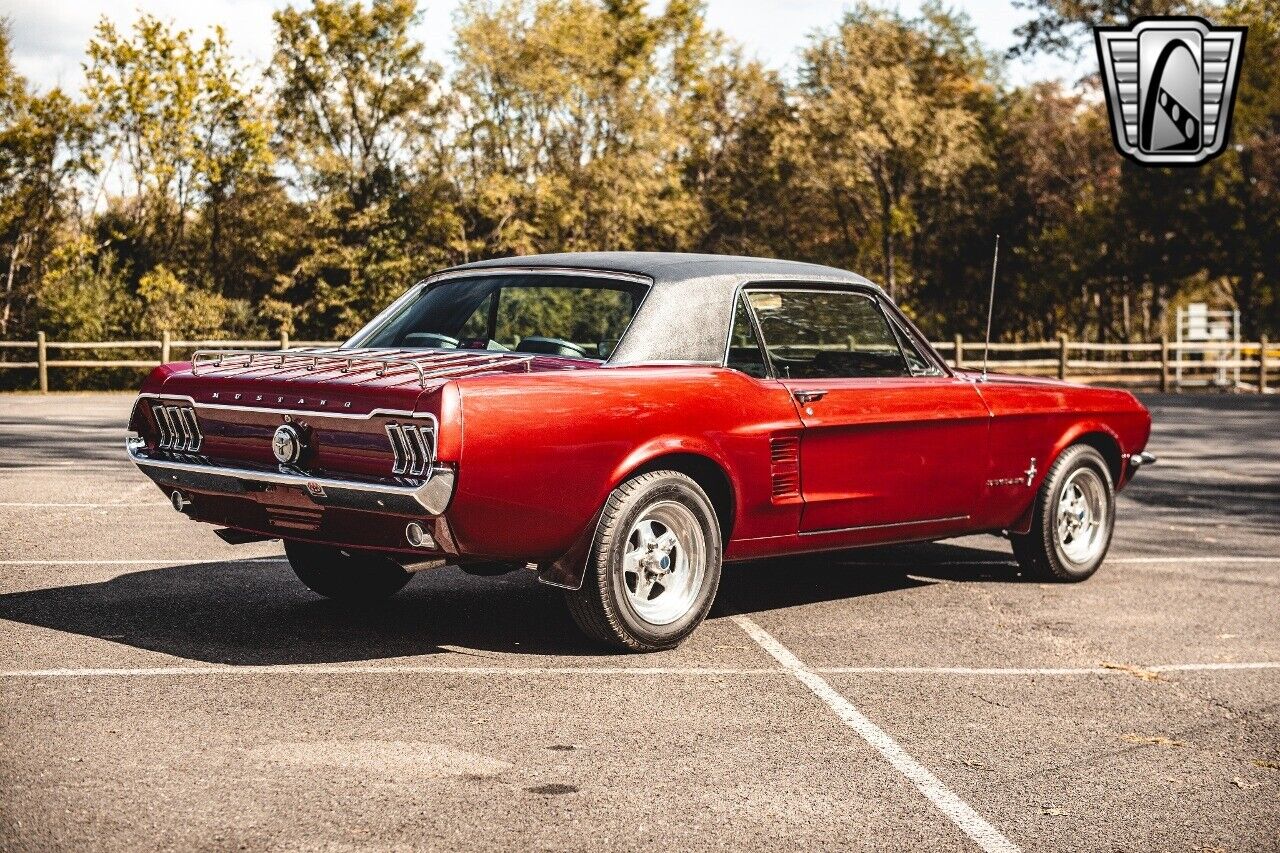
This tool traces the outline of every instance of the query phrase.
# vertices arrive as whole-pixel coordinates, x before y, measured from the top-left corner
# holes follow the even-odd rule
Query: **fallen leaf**
[[[1162,675],[1154,671],[1141,668],[1133,665],[1102,661],[1099,665],[1105,669],[1121,671],[1134,676],[1144,681],[1153,682],[1166,680]]]
[[[1041,808],[1041,814],[1048,816],[1061,816],[1070,815],[1071,813],[1063,809],[1045,806]]]
[[[1165,736],[1145,736],[1134,734],[1125,734],[1120,737],[1127,742],[1140,745],[1158,745],[1172,747],[1189,747],[1190,743]]]
[[[1280,770],[1280,762],[1260,759],[1253,759],[1252,763],[1256,766],[1263,769]]]
[[[1237,776],[1232,779],[1232,783],[1238,788],[1242,790],[1245,790],[1253,786],[1246,783],[1241,778]]]

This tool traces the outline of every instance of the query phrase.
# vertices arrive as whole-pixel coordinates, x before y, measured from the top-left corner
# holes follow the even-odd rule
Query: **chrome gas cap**
[[[272,441],[272,448],[275,458],[282,464],[296,464],[300,459],[305,448],[305,443],[302,435],[297,428],[290,424],[283,424],[275,430]]]

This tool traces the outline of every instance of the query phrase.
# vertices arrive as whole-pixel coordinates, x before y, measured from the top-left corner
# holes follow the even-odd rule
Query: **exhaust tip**
[[[405,529],[405,537],[410,546],[417,548],[427,548],[434,549],[438,547],[433,537],[417,522],[410,522]]]
[[[180,491],[176,490],[172,492],[170,497],[173,508],[179,512],[185,512],[186,508],[191,505],[192,501],[184,497]]]

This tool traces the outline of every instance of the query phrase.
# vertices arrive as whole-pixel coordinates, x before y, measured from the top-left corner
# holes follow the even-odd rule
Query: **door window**
[[[854,378],[911,376],[911,371],[888,320],[874,299],[864,294],[846,291],[779,290],[748,290],[748,299],[758,319],[766,348],[779,378]]]

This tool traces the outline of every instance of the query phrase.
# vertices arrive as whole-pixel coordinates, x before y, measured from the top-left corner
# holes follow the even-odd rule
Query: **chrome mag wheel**
[[[1098,473],[1090,467],[1081,467],[1070,474],[1059,495],[1055,518],[1057,544],[1064,558],[1077,565],[1086,564],[1097,556],[1108,541],[1107,487]]]
[[[622,571],[627,603],[639,618],[652,625],[668,625],[682,618],[693,608],[701,590],[706,569],[706,545],[702,527],[688,507],[675,501],[661,501],[647,508],[630,529],[622,562]]]

